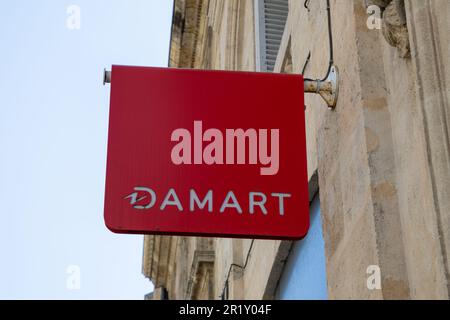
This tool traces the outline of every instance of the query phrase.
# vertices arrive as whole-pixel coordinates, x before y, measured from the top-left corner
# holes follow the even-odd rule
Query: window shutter
[[[257,69],[261,71],[273,72],[277,56],[284,30],[289,10],[288,0],[255,0],[256,43],[257,65]]]

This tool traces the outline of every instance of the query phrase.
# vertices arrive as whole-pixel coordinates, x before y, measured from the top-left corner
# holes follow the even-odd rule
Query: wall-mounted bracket
[[[332,66],[330,70],[329,74],[326,80],[310,80],[308,79],[304,80],[304,89],[305,93],[312,93],[319,94],[324,100],[327,104],[329,108],[334,109],[337,103],[339,91],[339,73],[337,67]],[[104,69],[103,76],[103,85],[111,83],[112,72]]]
[[[329,73],[328,77],[324,80],[310,80],[308,79],[304,81],[304,89],[305,93],[312,93],[319,94],[325,101],[330,109],[334,109],[337,103],[339,92],[339,72],[337,66],[332,66]]]
[[[111,83],[111,71],[106,71],[108,70],[104,69],[103,76],[103,85],[108,84],[106,83]]]

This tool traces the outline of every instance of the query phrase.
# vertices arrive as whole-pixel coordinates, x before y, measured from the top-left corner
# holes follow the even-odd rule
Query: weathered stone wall
[[[449,274],[450,226],[450,153],[449,135],[450,111],[449,101],[450,95],[449,81],[450,75],[449,65],[450,59],[449,49],[450,39],[449,30],[450,4],[447,0],[405,1],[412,56],[408,70],[403,71],[404,78],[409,80],[409,85],[415,92],[410,103],[390,106],[395,122],[397,173],[401,178],[398,179],[398,187],[402,202],[401,212],[404,229],[404,239],[407,265],[412,298],[449,298],[450,289]],[[392,77],[400,75],[391,70]]]
[[[446,0],[331,0],[335,63],[340,71],[340,95],[336,109],[330,112],[320,97],[311,94],[306,97],[306,116],[308,159],[308,174],[311,180],[318,175],[326,253],[329,299],[448,299],[450,290],[449,279],[450,221],[450,110],[449,33],[450,3]],[[228,274],[228,299],[260,299],[273,297],[291,244],[285,241],[210,239],[199,241],[193,238],[173,237],[171,241],[149,236],[145,238],[144,271],[157,285],[168,288],[169,298],[221,298]],[[171,66],[235,70],[255,70],[254,15],[253,0],[176,0],[170,62]],[[329,57],[326,0],[309,1],[307,10],[303,0],[290,0],[290,11],[274,72],[304,72],[308,78],[322,78],[327,70]],[[382,290],[368,290],[366,269],[372,265],[380,266]],[[382,30],[370,29],[367,24],[367,6],[380,5]],[[167,254],[162,247],[170,248]]]

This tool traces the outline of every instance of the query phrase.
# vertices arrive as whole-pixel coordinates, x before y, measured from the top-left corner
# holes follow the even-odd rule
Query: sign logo
[[[303,78],[299,75],[155,68],[112,66],[111,93],[105,197],[105,224],[111,231],[119,233],[274,239],[299,239],[305,236],[309,227],[309,205],[307,176]]]
[[[133,205],[133,208],[140,210],[148,209],[152,207],[153,206],[155,202],[156,196],[153,190],[148,188],[142,187],[136,187],[134,188],[135,192],[125,197],[124,199],[130,199],[130,205]],[[149,199],[148,198],[150,199],[146,205],[137,205],[136,203],[140,202],[145,199]],[[139,192],[144,192],[148,194],[143,196],[139,197]]]
[[[191,212],[198,212],[202,211],[213,212],[214,204],[213,190],[209,190],[201,200],[197,192],[193,189],[189,190],[188,205],[182,203],[175,189],[171,188],[164,197],[159,207],[159,211],[163,211],[168,207],[174,206],[181,212],[189,210]],[[271,213],[283,216],[285,212],[285,203],[286,199],[291,198],[292,195],[287,193],[271,193],[269,198],[266,194],[259,192],[249,192],[248,197],[248,213],[253,215],[257,210],[264,215],[269,214],[266,205],[268,201],[278,201],[278,210]],[[130,205],[135,209],[142,210],[149,210],[155,206],[157,199],[156,193],[153,189],[144,187],[134,187],[135,192],[123,198],[128,200]],[[242,207],[233,191],[228,191],[220,206],[219,213],[224,213],[227,209],[232,209],[239,214],[243,214]],[[147,205],[137,205],[146,199]],[[147,194],[140,197],[140,192],[144,192]]]

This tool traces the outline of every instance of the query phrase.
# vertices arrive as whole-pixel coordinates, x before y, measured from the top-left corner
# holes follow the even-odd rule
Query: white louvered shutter
[[[277,56],[284,30],[289,10],[288,0],[255,0],[256,43],[257,67],[259,71],[273,72]]]

